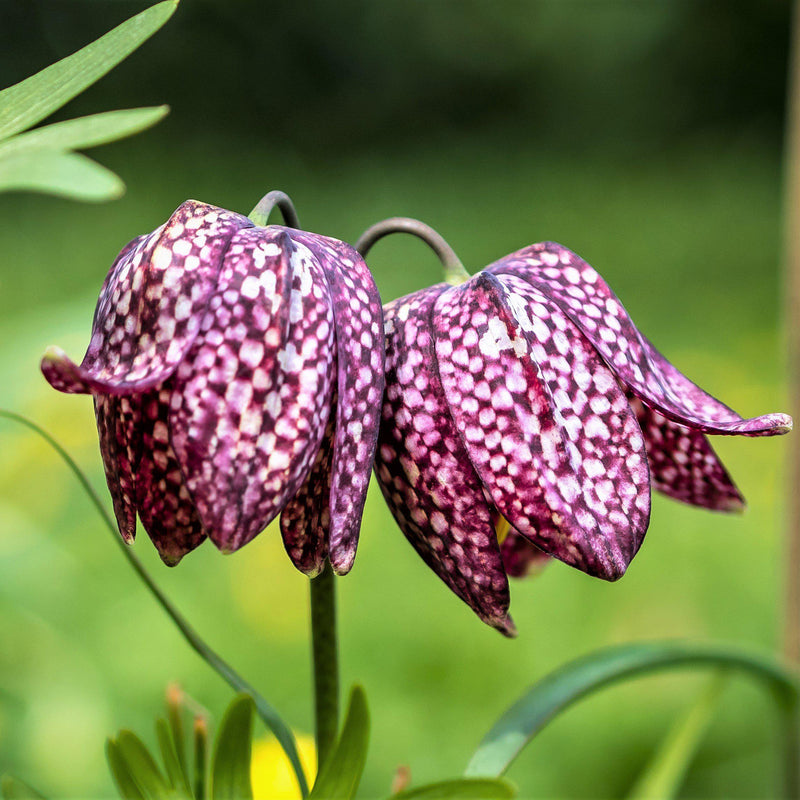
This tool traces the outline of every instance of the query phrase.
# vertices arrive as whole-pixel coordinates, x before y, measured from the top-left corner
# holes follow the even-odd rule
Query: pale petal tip
[[[50,385],[57,390],[66,393],[89,393],[89,387],[81,375],[80,367],[73,362],[62,349],[56,346],[49,346],[45,352],[40,363],[41,372]]]
[[[338,576],[343,576],[349,573],[354,563],[355,557],[355,548],[346,548],[343,552],[340,550],[333,550],[330,555],[330,560],[333,571]]]
[[[169,547],[165,548],[159,547],[159,544],[154,542],[159,555],[164,564],[169,567],[176,567],[186,553],[186,551],[178,551]]]
[[[510,615],[505,615],[504,617],[487,620],[488,624],[505,636],[512,639],[518,637],[518,630],[513,620]]]
[[[732,496],[727,498],[718,505],[717,510],[727,513],[742,514],[745,512],[747,506],[743,497],[734,497]]]

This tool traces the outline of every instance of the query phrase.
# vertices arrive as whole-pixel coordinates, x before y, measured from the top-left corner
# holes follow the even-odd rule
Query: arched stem
[[[394,233],[409,233],[424,241],[434,251],[444,267],[446,282],[456,285],[465,282],[470,276],[453,249],[439,233],[426,224],[416,219],[403,217],[392,217],[377,223],[366,230],[355,244],[355,248],[364,258],[376,242],[388,235]]]
[[[285,225],[290,228],[299,229],[300,227],[298,216],[293,203],[287,194],[279,190],[273,190],[266,194],[259,202],[247,217],[256,225],[265,227],[272,212],[276,207],[281,212]]]

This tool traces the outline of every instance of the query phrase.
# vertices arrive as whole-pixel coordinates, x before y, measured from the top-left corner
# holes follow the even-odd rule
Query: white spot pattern
[[[786,433],[792,421],[786,414],[770,414],[746,420],[695,385],[670,364],[637,329],[616,296],[592,267],[568,249],[554,242],[546,242],[529,246],[494,263],[486,271],[495,275],[508,274],[522,278],[542,291],[559,305],[597,350],[620,380],[649,405],[676,422],[706,433],[758,436]]]
[[[155,233],[131,241],[118,256],[102,288],[87,356],[79,367],[55,348],[44,357],[41,370],[56,389],[94,394],[103,460],[120,530],[128,542],[134,538],[136,511],[165,562],[173,565],[207,536],[226,552],[243,546],[285,507],[288,521],[283,527],[288,552],[300,568],[312,574],[321,568],[329,549],[334,568],[344,573],[352,566],[377,433],[383,384],[383,331],[380,297],[363,260],[350,246],[329,238],[276,226],[257,228],[244,216],[189,200]],[[324,496],[325,507],[308,508]]]
[[[379,443],[375,461],[376,472],[383,494],[403,533],[436,574],[487,623],[512,636],[515,630],[508,614],[509,594],[490,509],[450,413],[436,368],[431,318],[435,299],[448,287],[439,285],[387,304],[383,310],[391,333],[386,342],[386,387]],[[443,514],[448,522],[444,528],[433,521]],[[429,417],[437,422],[432,428],[424,422]]]

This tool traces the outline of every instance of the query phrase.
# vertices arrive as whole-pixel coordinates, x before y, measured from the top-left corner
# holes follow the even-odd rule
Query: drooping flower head
[[[384,348],[380,300],[373,280],[358,252],[338,240],[281,226],[257,226],[243,215],[188,200],[157,231],[133,240],[117,257],[100,292],[89,348],[80,366],[52,347],[41,363],[44,376],[59,391],[93,395],[102,456],[121,534],[128,542],[134,538],[137,514],[166,564],[174,564],[208,537],[223,551],[234,551],[248,542],[282,511],[281,529],[287,551],[297,567],[311,576],[319,572],[328,557],[337,573],[348,572],[353,562],[377,434],[382,389]]]
[[[696,386],[669,363],[636,328],[618,299],[592,267],[560,244],[536,244],[502,259],[460,285],[439,284],[394,301],[384,307],[387,348],[383,415],[375,469],[385,497],[401,529],[426,562],[487,623],[512,636],[507,575],[522,576],[550,555],[591,575],[614,581],[622,576],[641,544],[650,519],[650,486],[670,496],[698,506],[724,511],[742,508],[742,498],[708,442],[706,434],[761,436],[786,433],[792,419],[779,413],[746,420]]]

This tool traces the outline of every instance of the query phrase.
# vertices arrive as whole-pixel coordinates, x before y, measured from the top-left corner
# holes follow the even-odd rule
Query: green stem
[[[338,731],[339,703],[338,651],[337,644],[336,619],[335,577],[330,564],[327,561],[322,573],[310,581],[310,593],[313,675],[315,699],[315,726],[318,766],[322,767],[335,744]]]
[[[275,208],[279,209],[283,217],[285,225],[290,228],[299,229],[300,227],[298,215],[292,202],[288,195],[278,190],[273,190],[264,196],[247,217],[255,224],[259,226],[266,226],[270,215]]]
[[[260,717],[282,746],[292,765],[304,798],[308,796],[308,786],[300,760],[294,736],[273,707],[219,655],[207,645],[159,587],[132,550],[123,541],[119,535],[116,525],[89,481],[75,461],[54,438],[36,424],[19,414],[0,409],[0,416],[22,423],[42,437],[61,457],[77,478],[104,521],[120,551],[141,580],[176,626],[192,649],[235,690],[249,694],[253,699]]]
[[[408,233],[422,240],[432,248],[444,267],[445,281],[453,285],[458,285],[468,280],[470,276],[453,249],[439,233],[426,224],[413,218],[397,217],[392,217],[377,223],[366,230],[355,244],[355,248],[364,258],[376,242],[389,234],[401,232]]]

